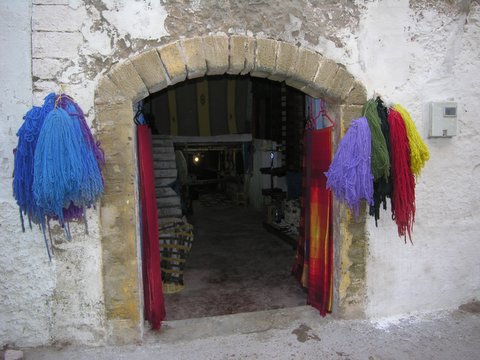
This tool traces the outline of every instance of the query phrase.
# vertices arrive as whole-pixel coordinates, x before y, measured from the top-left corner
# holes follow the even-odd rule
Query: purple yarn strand
[[[373,205],[373,176],[371,170],[371,135],[368,122],[365,116],[358,119],[353,120],[349,129],[339,144],[335,156],[329,169],[325,174],[327,177],[327,188],[330,188],[339,200],[346,202],[358,219],[361,200],[366,200],[368,204]]]

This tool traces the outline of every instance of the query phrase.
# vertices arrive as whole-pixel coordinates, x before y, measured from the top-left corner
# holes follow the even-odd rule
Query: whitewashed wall
[[[82,226],[76,226],[72,244],[60,243],[54,262],[48,263],[39,231],[21,233],[17,209],[11,196],[12,150],[16,143],[15,133],[22,121],[21,117],[33,102],[38,105],[48,92],[63,89],[78,101],[92,122],[95,83],[118,61],[155,46],[186,36],[204,35],[210,33],[238,33],[284,40],[315,50],[345,65],[359,80],[363,81],[371,96],[375,92],[382,94],[386,100],[399,102],[409,109],[423,136],[427,133],[424,106],[430,101],[456,101],[460,105],[458,136],[451,139],[426,140],[431,152],[431,158],[417,184],[417,214],[414,232],[414,246],[402,242],[388,213],[384,213],[377,229],[371,220],[368,225],[370,235],[367,279],[368,289],[367,315],[373,317],[455,307],[480,295],[480,215],[478,211],[480,176],[480,127],[477,117],[480,112],[480,30],[480,6],[477,1],[380,0],[365,2],[322,2],[326,6],[315,8],[312,2],[300,0],[295,2],[246,1],[241,3],[200,1],[191,2],[46,0],[14,1],[0,0],[0,70],[1,74],[0,91],[0,244],[3,254],[0,259],[0,344],[15,343],[21,346],[53,343],[102,343],[105,333],[99,238],[96,212],[89,212],[91,236],[84,236]],[[30,46],[30,19],[33,29]]]
[[[410,312],[454,307],[480,297],[480,214],[478,210],[480,202],[480,144],[478,115],[480,111],[480,21],[480,6],[476,1],[466,6],[457,14],[426,9],[414,13],[408,6],[408,1],[397,1],[398,7],[392,8],[385,4],[372,3],[360,25],[360,42],[359,66],[364,68],[362,77],[370,91],[377,91],[385,95],[387,99],[400,102],[410,111],[423,137],[428,134],[425,104],[431,101],[454,101],[458,103],[458,135],[450,139],[427,139],[431,157],[417,184],[416,198],[417,211],[413,237],[414,245],[405,244],[397,238],[395,227],[386,213],[377,229],[370,221],[370,256],[368,260],[368,315],[375,317]]]
[[[50,303],[55,287],[55,263],[49,263],[40,232],[35,230],[22,233],[18,209],[12,196],[13,150],[16,146],[16,132],[22,123],[22,115],[32,106],[31,47],[31,6],[28,1],[2,1],[0,3],[0,46],[2,50],[0,58],[0,212],[0,346],[6,344],[38,345],[50,342]]]

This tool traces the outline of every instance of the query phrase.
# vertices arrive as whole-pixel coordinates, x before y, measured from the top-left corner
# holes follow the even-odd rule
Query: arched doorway
[[[337,119],[334,142],[337,142],[348,126],[350,120],[361,115],[362,106],[366,99],[365,88],[341,66],[317,53],[285,42],[241,36],[206,36],[180,40],[138,55],[114,67],[98,83],[95,95],[95,123],[98,137],[105,151],[107,162],[104,173],[106,186],[100,209],[100,226],[102,249],[104,292],[107,324],[110,341],[114,343],[132,342],[141,338],[143,334],[141,270],[139,266],[137,167],[132,104],[150,94],[187,79],[208,75],[239,74],[266,78],[276,81],[282,81],[314,97],[322,97],[327,100]],[[344,207],[335,203],[334,212],[335,273],[334,296],[334,315],[351,318],[363,316],[366,248],[365,220],[354,222]]]

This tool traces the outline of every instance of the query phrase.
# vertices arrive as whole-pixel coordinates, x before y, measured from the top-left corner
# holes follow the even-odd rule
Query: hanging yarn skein
[[[363,111],[367,119],[371,134],[371,162],[372,172],[375,181],[382,177],[388,180],[390,170],[390,161],[387,147],[381,127],[381,121],[378,115],[376,100],[370,99],[364,105],[364,109]]]
[[[69,206],[71,202],[77,206],[89,206],[95,202],[103,191],[103,183],[97,161],[82,137],[79,122],[72,120],[66,111],[60,108],[56,108],[47,115],[38,139],[34,162],[35,170],[35,175],[32,188],[37,205],[44,209],[47,215],[57,217],[63,227],[64,221],[63,208]]]
[[[347,203],[357,218],[359,217],[360,200],[365,199],[371,206],[373,203],[373,177],[371,169],[371,135],[367,119],[368,118],[362,117],[358,119],[353,120],[347,132],[339,144],[337,151],[328,171],[325,174],[327,178],[327,188],[330,188],[338,199]]]
[[[374,181],[374,193],[373,197],[374,203],[370,208],[369,214],[374,217],[376,226],[378,225],[378,220],[380,217],[380,207],[382,204],[385,211],[387,208],[387,197],[391,197],[393,188],[392,185],[391,170],[388,178],[382,177]],[[376,102],[377,112],[380,122],[381,130],[385,141],[391,167],[391,159],[390,132],[387,117],[388,119],[388,111],[380,97],[377,97]]]
[[[15,154],[13,192],[19,206],[22,225],[22,230],[25,230],[23,214],[27,214],[30,226],[32,222],[40,225],[43,231],[49,257],[50,253],[45,231],[50,219],[57,219],[63,227],[68,221],[85,219],[85,208],[93,206],[103,193],[104,185],[101,169],[105,162],[103,151],[93,137],[87,124],[83,112],[70,96],[63,94],[58,96],[51,92],[45,99],[42,107],[34,107],[25,115],[23,123],[17,134],[19,139]],[[70,230],[66,227],[67,238],[70,238]]]
[[[412,171],[415,176],[419,176],[421,171],[425,164],[429,159],[430,156],[428,148],[420,136],[410,115],[407,110],[397,103],[393,108],[395,110],[399,113],[404,120],[409,144],[410,148],[411,166]]]
[[[410,150],[405,123],[400,113],[391,108],[388,117],[388,121],[390,129],[391,154],[392,158],[392,177],[394,190],[392,196],[392,217],[397,224],[399,236],[404,237],[406,243],[406,236],[407,232],[411,243],[411,236],[415,215],[415,180],[411,170],[410,157]]]

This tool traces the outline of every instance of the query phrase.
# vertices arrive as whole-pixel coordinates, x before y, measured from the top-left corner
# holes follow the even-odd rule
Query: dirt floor
[[[480,358],[480,310],[478,304],[461,307],[459,310],[412,315],[399,318],[392,318],[375,321],[343,321],[321,318],[315,310],[307,306],[270,311],[166,322],[159,334],[147,334],[143,344],[134,346],[89,348],[46,348],[25,350],[25,359],[48,360],[66,359],[73,360],[99,359],[103,360],[124,359],[134,360],[167,359],[320,359],[354,360],[419,359],[454,359],[471,360]]]

